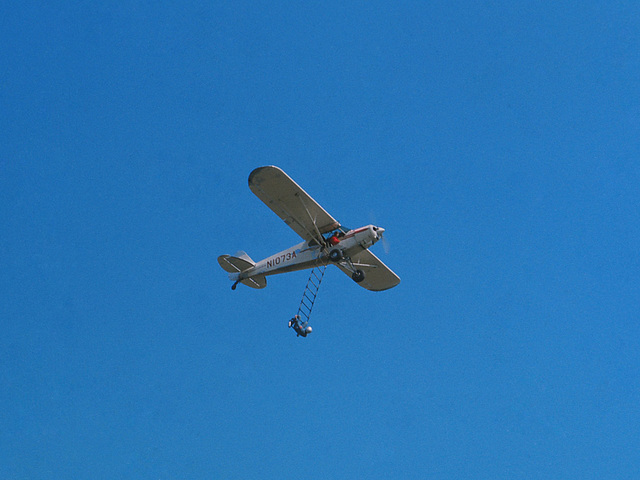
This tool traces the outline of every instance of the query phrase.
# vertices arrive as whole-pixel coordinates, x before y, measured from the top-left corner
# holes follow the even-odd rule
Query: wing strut
[[[318,236],[316,239],[319,245],[324,246],[324,238],[317,227],[316,218],[313,218],[302,198],[297,194],[296,195],[300,200],[301,204],[302,204],[312,223],[316,233]]]

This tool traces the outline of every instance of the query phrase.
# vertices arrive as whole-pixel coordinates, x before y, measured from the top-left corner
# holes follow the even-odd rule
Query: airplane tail
[[[243,278],[241,276],[242,273],[252,268],[256,264],[244,251],[238,251],[235,256],[225,255],[218,256],[218,261],[220,265],[225,271],[229,273],[229,279],[235,282],[238,281],[252,288],[260,289],[265,288],[267,284],[265,276],[261,275]]]

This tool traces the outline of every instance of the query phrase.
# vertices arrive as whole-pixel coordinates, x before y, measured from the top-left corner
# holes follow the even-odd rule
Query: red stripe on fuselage
[[[360,232],[364,231],[368,229],[368,227],[362,227],[362,228],[354,230],[345,235],[341,240],[353,237],[354,235]]]

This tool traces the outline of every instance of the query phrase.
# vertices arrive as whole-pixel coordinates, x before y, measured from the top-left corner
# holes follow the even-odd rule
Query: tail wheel
[[[361,270],[356,270],[352,275],[352,279],[357,283],[359,283],[363,281],[365,277],[365,275],[363,271]]]
[[[336,249],[331,250],[329,254],[329,259],[334,262],[338,262],[339,261],[343,258],[343,254],[341,250],[336,248]]]

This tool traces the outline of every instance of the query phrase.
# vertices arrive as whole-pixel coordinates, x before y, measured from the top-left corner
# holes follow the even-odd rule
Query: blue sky
[[[640,9],[635,2],[416,2],[298,3],[260,2],[109,2],[88,6],[66,2],[23,2],[5,8],[0,24],[0,220],[0,476],[8,479],[95,478],[278,478],[478,478],[635,478],[639,469],[640,281],[639,239],[640,129]],[[392,249],[372,248],[403,280],[397,288],[376,294],[360,288],[335,268],[328,269],[312,317],[313,335],[303,340],[286,327],[305,286],[307,272],[271,277],[267,289],[231,288],[215,257],[242,249],[257,260],[299,242],[299,238],[249,191],[246,180],[253,167],[278,164],[343,224],[355,227],[374,221],[384,227]]]

